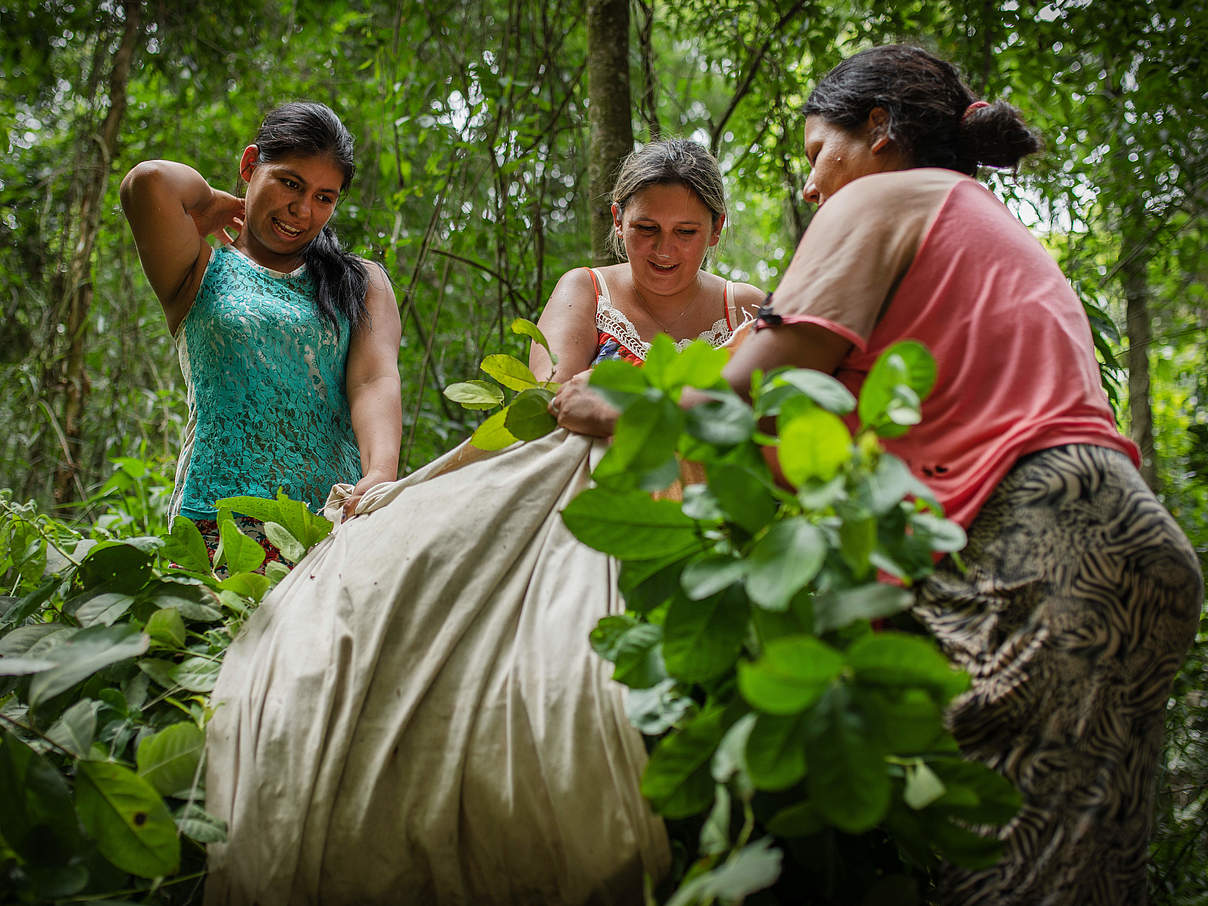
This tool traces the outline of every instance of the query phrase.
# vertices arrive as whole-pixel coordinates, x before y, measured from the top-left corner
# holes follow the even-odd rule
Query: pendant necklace
[[[659,327],[661,331],[675,339],[671,328],[679,324],[689,312],[689,306],[685,306],[674,319],[666,323],[659,318],[655,316],[647,302],[635,283],[632,286],[635,297],[646,316]],[[699,275],[697,281],[699,287]]]

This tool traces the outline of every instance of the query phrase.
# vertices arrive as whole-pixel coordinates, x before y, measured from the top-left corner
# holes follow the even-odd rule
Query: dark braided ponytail
[[[334,112],[323,104],[311,102],[289,102],[276,107],[266,115],[254,139],[261,160],[268,161],[294,155],[327,155],[340,167],[344,174],[341,193],[349,186],[355,173],[353,138]],[[330,226],[325,226],[303,251],[303,261],[315,284],[317,308],[321,316],[339,332],[341,314],[355,328],[366,316],[367,271],[361,260],[343,249]]]

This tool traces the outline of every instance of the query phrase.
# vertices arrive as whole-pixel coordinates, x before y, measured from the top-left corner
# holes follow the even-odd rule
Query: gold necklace
[[[655,316],[646,300],[638,288],[636,282],[632,282],[631,278],[632,289],[641,309],[646,316],[660,328],[661,332],[673,337],[672,328],[680,323],[690,310],[690,305],[685,305],[674,319],[668,323]],[[697,288],[700,289],[700,279],[698,273],[697,280]]]

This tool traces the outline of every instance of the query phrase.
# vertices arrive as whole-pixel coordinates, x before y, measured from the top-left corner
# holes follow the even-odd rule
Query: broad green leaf
[[[928,759],[929,766],[945,786],[945,793],[935,804],[935,808],[942,808],[961,820],[973,824],[1006,825],[1016,814],[1022,802],[1020,793],[1008,779],[985,765],[953,755],[948,757],[933,757]]]
[[[806,772],[806,721],[802,715],[782,716],[759,713],[746,744],[746,762],[752,782],[758,789],[774,791],[790,788],[804,777]]]
[[[221,665],[219,661],[203,657],[192,657],[183,661],[174,668],[172,672],[173,679],[179,686],[190,691],[199,692],[209,692],[213,690]]]
[[[880,435],[891,437],[901,435],[911,424],[918,423],[920,403],[926,399],[935,383],[936,369],[934,359],[923,344],[913,340],[904,340],[888,348],[878,357],[862,385],[858,405],[858,413],[861,424],[875,427]]]
[[[256,519],[263,523],[275,522],[281,525],[308,550],[332,532],[333,523],[322,516],[314,513],[302,502],[290,499],[279,490],[275,499],[244,496],[219,499],[216,503],[220,510],[224,509]]]
[[[743,698],[754,708],[773,715],[791,715],[799,713],[815,703],[842,671],[844,663],[842,654],[814,637],[797,636],[772,640],[765,646],[762,657],[754,662],[740,662],[738,666],[738,685]]]
[[[83,758],[87,756],[96,733],[98,701],[92,699],[83,699],[70,706],[46,732],[47,740],[70,752],[78,758]]]
[[[138,667],[142,672],[159,685],[170,690],[178,687],[174,675],[176,664],[170,661],[153,658],[144,658],[139,660]]]
[[[827,543],[821,530],[805,518],[794,517],[773,523],[767,532],[752,547],[747,558],[748,570],[745,585],[752,602],[769,610],[781,611],[787,608],[789,600],[817,575],[826,559]]]
[[[603,485],[620,476],[633,476],[633,481],[641,486],[641,477],[653,471],[665,471],[668,463],[673,463],[680,430],[683,420],[683,412],[666,395],[652,399],[641,397],[636,399],[624,409],[617,422],[612,444],[593,472],[593,477]],[[678,467],[671,474],[678,477]]]
[[[547,435],[558,427],[556,418],[547,410],[553,395],[549,390],[533,388],[521,392],[504,410],[504,425],[507,431],[520,440],[531,441]]]
[[[774,373],[768,382],[772,387],[785,386],[791,387],[805,394],[817,405],[837,415],[846,415],[856,408],[856,399],[842,383],[833,377],[813,369],[791,369]]]
[[[104,584],[90,589],[67,602],[63,611],[74,616],[82,626],[111,625],[124,615],[134,603],[135,597],[124,592],[113,590],[112,584]]]
[[[706,600],[696,601],[683,597],[672,599],[663,627],[663,657],[668,674],[686,682],[703,682],[724,673],[736,660],[741,649],[747,625],[748,605],[740,588],[732,587]]]
[[[901,587],[877,582],[871,582],[848,589],[826,591],[814,597],[814,631],[820,635],[846,626],[858,620],[871,620],[891,616],[907,609],[913,604],[914,598],[911,592]]]
[[[470,440],[475,447],[489,451],[501,450],[515,443],[519,440],[506,428],[505,423],[507,414],[506,409],[493,414],[483,421],[473,433]]]
[[[285,559],[296,564],[305,556],[306,550],[301,541],[295,537],[286,527],[277,522],[267,521],[263,526],[267,540],[274,545]]]
[[[95,626],[81,630],[49,653],[48,658],[55,661],[58,666],[36,675],[31,681],[29,699],[31,705],[37,706],[103,668],[120,661],[143,654],[149,644],[149,638],[130,624],[121,624],[113,626]]]
[[[464,408],[472,410],[480,410],[493,408],[502,404],[505,398],[503,393],[497,385],[481,380],[470,381],[453,383],[444,389],[443,395],[450,400],[459,404]]]
[[[682,572],[685,566],[685,554],[675,553],[670,556],[651,560],[627,560],[621,562],[618,579],[618,587],[628,610],[638,613],[647,613],[670,600],[679,593]]]
[[[219,588],[226,591],[233,591],[240,595],[259,601],[270,587],[270,581],[266,575],[250,572],[240,572],[231,575],[219,584]]]
[[[798,414],[778,425],[780,440],[778,451],[779,462],[785,478],[793,485],[798,485],[810,479],[816,479],[825,482],[836,476],[843,465],[850,461],[852,453],[852,441],[850,433],[839,417],[823,409],[814,407]]]
[[[161,552],[170,561],[190,571],[208,574],[211,569],[209,554],[199,530],[193,522],[184,516],[177,515],[173,520],[170,534],[164,538],[164,545]]]
[[[710,770],[710,762],[725,730],[723,719],[724,709],[716,707],[702,712],[682,729],[662,739],[651,754],[641,781],[641,790],[657,812],[670,819],[693,816],[711,806],[714,796],[714,782]]]
[[[151,615],[146,624],[145,630],[152,640],[167,647],[179,649],[183,647],[186,639],[186,629],[180,612],[174,608],[162,608]]]
[[[728,518],[752,535],[764,528],[775,516],[778,506],[777,502],[769,489],[760,478],[749,469],[728,463],[711,463],[707,468],[709,490]]]
[[[132,538],[121,541],[110,541],[100,542],[90,549],[81,562],[76,574],[77,580],[83,588],[93,588],[104,585],[109,591],[137,592],[150,575],[156,552],[164,543],[158,538]]]
[[[878,517],[888,512],[908,495],[934,503],[934,493],[911,473],[905,463],[897,457],[887,453],[880,453],[874,472],[863,477],[857,488],[858,502]]]
[[[217,516],[217,520],[221,545],[221,557],[225,562],[231,574],[256,571],[265,560],[265,551],[258,542],[244,534],[238,527],[231,515],[231,511],[220,507]]]
[[[212,589],[198,581],[185,577],[168,576],[157,582],[147,583],[140,597],[145,600],[149,600],[158,608],[172,608],[178,611],[184,619],[191,621],[208,622],[217,622],[222,618],[219,597]]]
[[[562,518],[572,534],[588,546],[622,559],[650,560],[688,551],[699,543],[694,522],[683,514],[678,503],[666,500],[657,501],[641,491],[616,492],[601,488],[591,488],[580,493],[563,509]]]
[[[756,419],[753,409],[732,392],[704,391],[710,399],[687,410],[685,417],[685,427],[688,434],[697,439],[718,447],[729,447],[748,441],[756,430]]]
[[[811,800],[827,822],[848,833],[861,833],[875,827],[885,816],[890,806],[891,788],[887,767],[877,734],[870,730],[843,687],[835,685],[809,716],[809,744],[806,755],[809,765],[806,781]]]
[[[742,580],[748,569],[748,562],[738,557],[724,555],[710,555],[690,561],[685,567],[680,576],[681,587],[689,599],[697,601],[707,598]]]
[[[615,614],[602,617],[589,634],[589,642],[592,648],[599,656],[611,662],[615,661],[617,652],[621,638],[631,629],[639,624],[638,620],[628,614]]]
[[[107,860],[121,869],[142,878],[157,878],[174,873],[180,864],[180,844],[175,824],[161,797],[147,781],[127,768],[110,762],[82,761],[78,767],[76,778],[76,804],[80,820]]]
[[[691,343],[681,351],[677,351],[674,341],[664,334],[659,334],[654,339],[647,353],[643,369],[651,385],[668,393],[677,399],[684,385],[704,389],[711,388],[719,382],[722,370],[729,358],[728,352],[698,340]]]
[[[551,358],[551,363],[556,366],[558,359],[551,349],[549,343],[537,324],[525,318],[515,318],[511,325],[511,330],[514,334],[526,336],[544,348]]]
[[[926,512],[914,513],[908,520],[916,535],[924,538],[932,550],[943,552],[961,551],[967,543],[966,533],[958,523]]]
[[[627,361],[614,359],[603,361],[593,367],[589,380],[589,385],[611,404],[623,409],[634,397],[644,395],[651,387],[644,370]]]
[[[481,370],[507,388],[515,390],[524,390],[536,387],[538,382],[529,367],[514,356],[505,354],[493,354],[484,358],[481,364]]]
[[[138,774],[146,779],[162,796],[187,795],[199,782],[198,772],[205,746],[205,733],[192,722],[185,721],[169,725],[155,734],[141,740],[137,750]]]
[[[48,845],[65,859],[78,845],[77,823],[68,783],[48,759],[36,753],[25,743],[7,730],[0,737],[0,814],[3,818],[3,841],[27,859],[46,858]]]
[[[922,637],[893,632],[883,632],[867,636],[853,644],[847,653],[848,662],[853,671],[857,682],[889,687],[919,686],[933,690],[945,700],[967,689],[970,681],[967,674],[952,667],[931,641]]]
[[[944,725],[942,708],[925,690],[914,688],[899,691],[886,688],[857,686],[851,691],[870,726],[876,725],[888,751],[897,755],[909,755],[956,750],[956,743]]]
[[[780,876],[782,853],[774,848],[772,838],[764,838],[739,850],[718,867],[695,877],[684,883],[668,901],[666,906],[681,906],[718,901],[725,903],[739,903],[751,894],[770,887]]]
[[[654,686],[667,678],[660,647],[663,636],[662,627],[648,623],[638,623],[625,632],[616,642],[613,679],[631,688],[639,689]]]

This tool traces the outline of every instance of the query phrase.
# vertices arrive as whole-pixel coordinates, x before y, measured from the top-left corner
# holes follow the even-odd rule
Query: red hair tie
[[[968,118],[971,113],[979,109],[989,107],[989,103],[983,100],[979,100],[971,103],[964,111],[961,118],[962,121]]]

